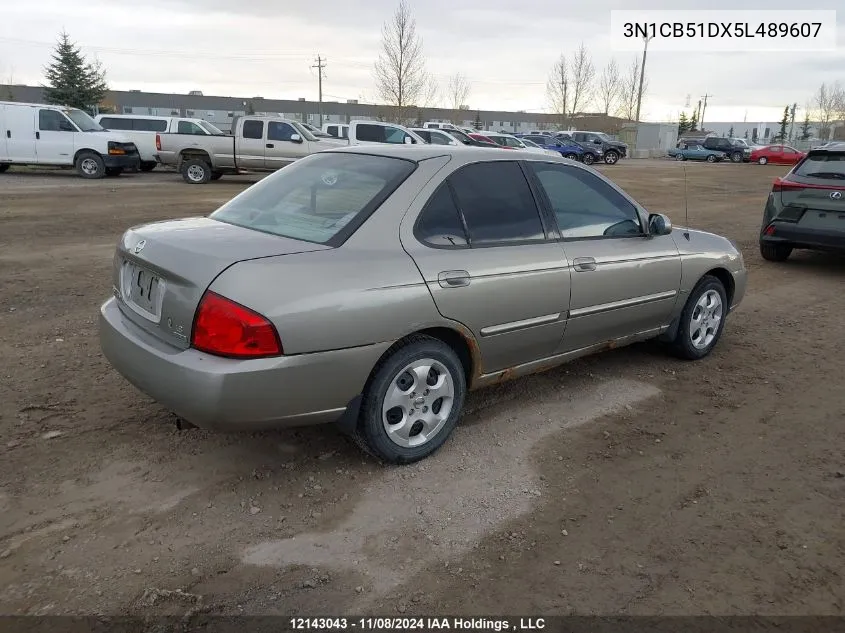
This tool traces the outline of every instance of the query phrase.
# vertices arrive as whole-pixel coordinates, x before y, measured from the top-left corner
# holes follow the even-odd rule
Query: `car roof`
[[[435,145],[428,144],[422,145],[408,145],[370,144],[366,145],[349,146],[334,148],[323,152],[353,153],[407,159],[416,162],[433,158],[452,155],[461,160],[477,162],[504,160],[540,160],[544,162],[558,162],[568,165],[581,166],[573,161],[562,157],[526,152],[517,152],[518,157],[512,152],[492,152],[490,148],[459,145],[461,146]]]

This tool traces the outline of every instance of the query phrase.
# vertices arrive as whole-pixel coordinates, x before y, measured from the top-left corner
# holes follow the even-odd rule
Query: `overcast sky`
[[[372,68],[380,47],[380,28],[393,12],[399,0],[369,0],[357,3],[346,0],[143,0],[40,0],[33,4],[4,0],[0,25],[0,84],[12,76],[15,83],[38,85],[57,33],[64,28],[89,56],[97,56],[106,67],[111,88],[183,93],[199,89],[207,95],[278,98],[317,98],[317,73],[310,67],[319,53],[327,59],[324,99],[376,101]],[[610,9],[695,9],[705,5],[689,0],[667,2],[619,0],[410,0],[431,73],[445,86],[451,73],[463,72],[473,84],[468,104],[474,109],[547,111],[546,77],[560,53],[571,54],[583,39],[598,71],[612,58],[626,68],[639,54],[610,51]],[[840,0],[814,0],[810,9],[840,9],[838,51],[821,53],[678,53],[649,51],[647,70],[650,85],[643,106],[644,120],[675,119],[690,94],[692,108],[704,93],[710,94],[706,118],[713,121],[777,121],[786,103],[798,102],[800,110],[822,81],[845,80],[845,4]],[[795,3],[778,0],[709,1],[706,8],[796,9]]]

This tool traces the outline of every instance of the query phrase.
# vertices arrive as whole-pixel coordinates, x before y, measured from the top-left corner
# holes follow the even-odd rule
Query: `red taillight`
[[[799,183],[786,180],[782,178],[776,178],[773,184],[772,191],[774,192],[787,191],[794,191],[807,189],[837,190],[842,187],[835,184],[829,185],[819,184]]]
[[[769,225],[764,231],[764,235],[770,236],[774,235],[775,231],[775,229],[774,225]]]
[[[211,354],[233,358],[257,358],[282,355],[283,351],[276,329],[265,317],[243,306],[210,291],[205,293],[198,308],[194,324],[191,343],[194,348]]]
[[[155,143],[157,151],[161,151],[161,139],[159,134],[157,132],[155,139]]]

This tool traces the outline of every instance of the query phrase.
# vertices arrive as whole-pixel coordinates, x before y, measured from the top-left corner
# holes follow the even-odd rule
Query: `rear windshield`
[[[836,180],[845,180],[845,152],[831,152],[827,153],[811,154],[801,163],[795,169],[794,174],[800,176]]]
[[[209,216],[219,221],[276,235],[316,243],[334,245],[341,242],[383,202],[414,170],[415,163],[401,159],[359,154],[317,153],[289,165],[249,188]]]

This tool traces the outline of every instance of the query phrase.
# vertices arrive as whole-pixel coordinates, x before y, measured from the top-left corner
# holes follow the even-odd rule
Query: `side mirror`
[[[594,139],[593,142],[595,144],[600,144],[603,142],[599,139]]]
[[[415,141],[412,136],[406,135],[404,138],[404,144],[413,144],[416,142]]]
[[[659,236],[671,234],[672,228],[672,224],[670,219],[665,214],[650,214],[648,221],[649,235]]]
[[[65,121],[60,121],[59,126],[59,131],[66,132],[72,132],[76,131],[72,125],[69,122]]]
[[[303,141],[301,135],[297,134],[292,134],[289,140],[292,142],[298,143],[302,143]]]

